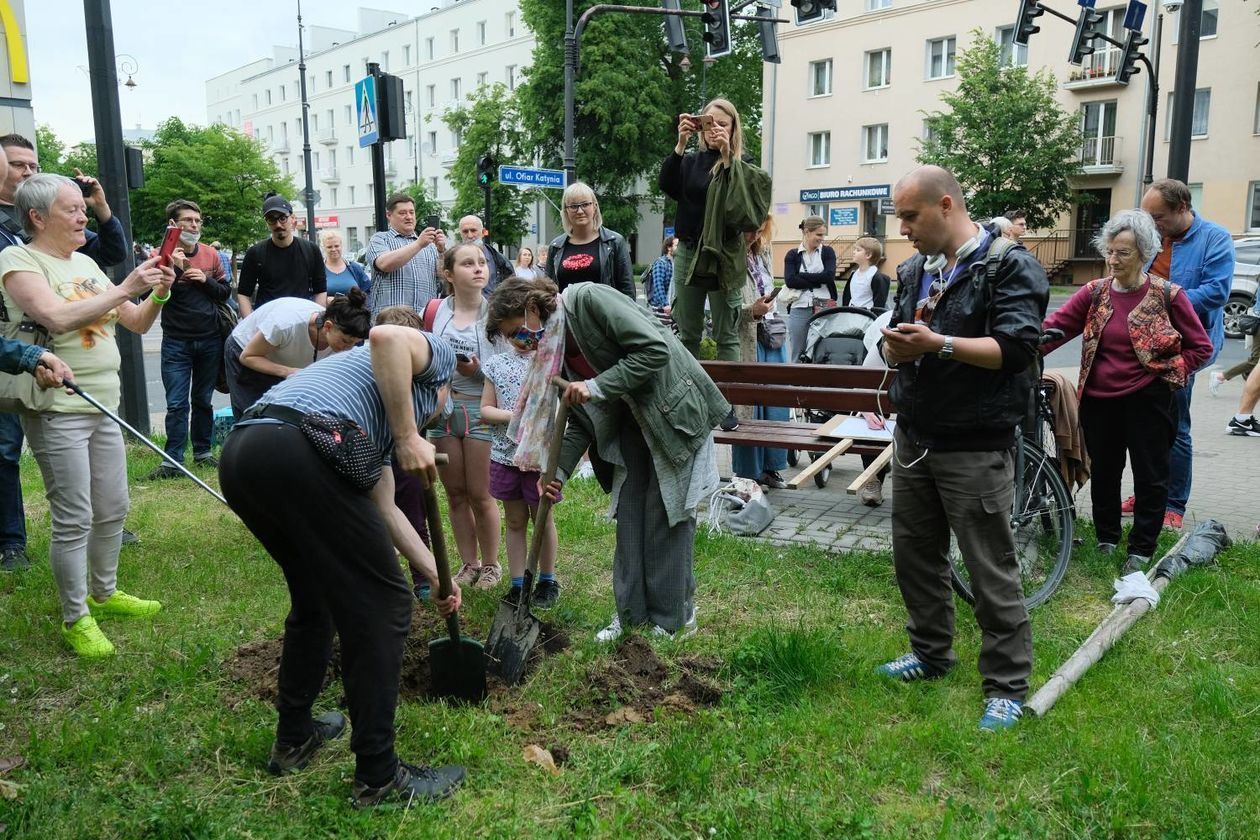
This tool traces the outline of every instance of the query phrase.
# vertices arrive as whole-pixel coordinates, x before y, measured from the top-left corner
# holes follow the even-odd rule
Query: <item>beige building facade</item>
[[[821,215],[829,221],[829,237],[841,258],[858,236],[873,235],[886,242],[886,271],[913,252],[891,212],[891,186],[915,165],[927,113],[941,108],[940,94],[956,89],[956,55],[973,44],[976,28],[1002,45],[1004,60],[1050,70],[1056,76],[1060,106],[1081,116],[1083,173],[1072,181],[1095,200],[1064,215],[1053,230],[1033,232],[1024,241],[1062,281],[1088,279],[1099,266],[1087,241],[1112,212],[1137,205],[1141,190],[1148,89],[1144,71],[1123,85],[1113,81],[1121,50],[1102,44],[1079,68],[1066,62],[1074,27],[1047,14],[1038,19],[1041,29],[1026,48],[1010,43],[1018,0],[857,0],[840,4],[839,14],[807,26],[780,26],[782,64],[765,66],[763,163],[772,171],[777,260],[795,244],[798,223],[807,215]],[[1260,17],[1246,0],[1205,0],[1191,147],[1190,179],[1196,209],[1237,236],[1260,233]],[[1180,12],[1162,9],[1160,91],[1153,161],[1154,178],[1166,173],[1169,147],[1168,134]],[[1097,0],[1110,34],[1123,41],[1124,2]],[[1147,54],[1154,48],[1155,8],[1146,14]],[[1075,17],[1078,5],[1060,0],[1052,8]],[[785,2],[783,18],[794,12]]]

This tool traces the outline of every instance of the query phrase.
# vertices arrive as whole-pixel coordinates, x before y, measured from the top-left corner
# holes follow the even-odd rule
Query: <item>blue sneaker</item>
[[[986,732],[995,732],[1012,728],[1016,725],[1023,712],[1023,703],[1018,700],[1003,698],[987,698],[985,702],[985,711],[979,722],[980,730]]]
[[[920,680],[934,679],[944,676],[946,672],[927,665],[920,660],[915,653],[911,652],[889,662],[883,664],[876,669],[876,673],[894,681],[909,682]]]

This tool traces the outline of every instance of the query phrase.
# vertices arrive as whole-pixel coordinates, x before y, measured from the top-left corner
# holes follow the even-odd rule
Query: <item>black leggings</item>
[[[291,598],[279,673],[277,742],[286,745],[300,744],[313,733],[312,707],[328,668],[334,633],[340,637],[343,685],[353,729],[350,749],[356,754],[356,780],[376,786],[392,778],[398,764],[394,748],[394,723],[404,642],[410,628],[412,594],[404,578],[385,524],[369,495],[355,491],[319,457],[298,428],[287,424],[265,422],[237,426],[227,439],[220,460],[221,488],[230,505],[283,571]]]

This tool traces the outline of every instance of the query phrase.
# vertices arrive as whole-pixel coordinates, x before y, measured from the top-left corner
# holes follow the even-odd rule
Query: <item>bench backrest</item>
[[[805,408],[836,412],[869,411],[887,415],[893,412],[888,390],[896,374],[895,370],[855,366],[702,361],[702,366],[729,402],[736,405],[751,405],[755,404]]]

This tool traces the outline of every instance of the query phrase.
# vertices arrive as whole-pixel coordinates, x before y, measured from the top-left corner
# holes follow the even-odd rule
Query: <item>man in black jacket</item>
[[[178,198],[166,206],[168,224],[181,228],[180,243],[172,258],[177,280],[170,290],[170,300],[161,307],[161,374],[166,396],[166,453],[182,463],[190,432],[190,412],[193,462],[205,466],[218,466],[212,452],[213,410],[211,402],[223,357],[223,339],[220,334],[217,305],[227,301],[230,291],[218,253],[212,247],[200,245],[202,215],[197,203]],[[147,476],[147,480],[180,477],[183,473],[164,461]]]
[[[986,703],[979,727],[987,732],[1012,727],[1020,716],[1031,670],[1031,634],[1010,521],[1014,489],[1012,446],[1031,393],[1031,372],[1048,300],[1048,280],[1040,263],[1025,249],[970,221],[958,181],[945,169],[926,165],[909,173],[894,187],[893,198],[902,233],[920,253],[900,266],[892,329],[883,329],[885,362],[899,370],[890,392],[897,414],[892,475],[894,566],[907,611],[911,652],[880,667],[880,674],[901,682],[943,676],[957,661],[953,649],[954,613],[947,554],[952,528],[976,594],[975,614],[982,633],[979,663]]]

